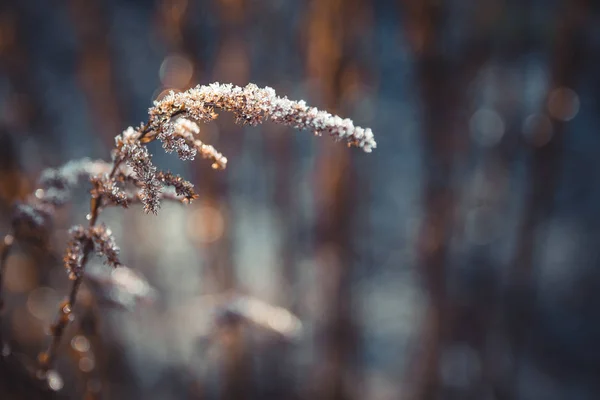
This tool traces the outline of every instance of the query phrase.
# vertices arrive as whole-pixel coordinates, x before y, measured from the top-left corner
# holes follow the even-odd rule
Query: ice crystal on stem
[[[98,255],[105,257],[107,264],[113,267],[118,267],[122,265],[119,259],[119,254],[120,250],[115,241],[111,230],[107,228],[103,223],[89,228],[89,235],[93,241],[95,250]]]
[[[182,196],[188,202],[197,197],[193,190],[193,185],[179,176],[174,175],[169,172],[158,171],[152,163],[151,156],[146,147],[141,144],[134,129],[130,127],[121,135],[116,138],[116,146],[115,159],[123,160],[132,170],[132,174],[121,171],[117,178],[126,181],[132,182],[141,188],[140,193],[135,196],[124,196],[112,200],[116,203],[120,202],[127,204],[137,197],[143,203],[145,212],[157,214],[160,206],[161,192],[165,185],[174,187],[177,194]],[[179,122],[179,125],[186,125],[187,129],[177,128],[171,136],[163,135],[164,143],[163,147],[168,151],[176,150],[182,159],[193,158],[199,149],[203,156],[211,155],[215,162],[226,162],[226,159],[210,146],[206,146],[201,143],[197,147],[195,143],[200,141],[194,139],[192,135],[199,130],[196,124],[189,121],[185,123]],[[184,149],[179,141],[186,142]],[[193,152],[188,152],[188,148],[194,148]],[[188,147],[187,142],[196,147]],[[114,190],[113,186],[104,190]]]
[[[99,255],[105,257],[107,264],[114,267],[122,265],[118,256],[120,251],[113,238],[112,233],[104,224],[100,224],[86,228],[80,225],[72,227],[69,232],[70,238],[64,258],[65,267],[70,278],[74,280],[82,276],[84,267],[83,262],[87,245]]]
[[[127,208],[129,203],[128,200],[128,194],[117,186],[117,182],[113,179],[109,178],[108,174],[102,174],[91,178],[90,180],[94,187],[91,194],[95,197],[99,197],[102,196],[114,205],[118,205]]]
[[[194,145],[194,135],[199,133],[200,130],[198,125],[194,122],[184,118],[179,118],[172,124],[168,124],[162,128],[156,137],[163,142],[163,147],[167,153],[170,153],[176,151],[181,160],[193,160],[197,154],[197,150]]]
[[[69,231],[70,238],[68,242],[64,258],[63,259],[69,278],[73,280],[81,276],[83,272],[83,267],[82,262],[84,255],[84,249],[87,237],[87,233],[84,227],[80,225],[72,227]]]
[[[197,198],[199,196],[193,191],[194,185],[189,182],[178,175],[175,175],[169,172],[164,172],[160,171],[156,176],[163,184],[174,187],[175,191],[178,196],[183,196],[184,199],[189,202]]]
[[[159,197],[161,186],[160,182],[156,178],[156,174],[157,168],[153,165],[150,154],[147,148],[140,143],[136,136],[136,132],[131,126],[120,136],[116,137],[117,151],[116,157],[124,161],[128,166],[132,168],[137,178],[142,184],[141,192],[140,194],[146,213],[157,213],[160,206]]]

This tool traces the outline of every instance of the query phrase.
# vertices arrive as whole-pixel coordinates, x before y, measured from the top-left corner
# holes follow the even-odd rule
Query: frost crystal
[[[86,228],[80,225],[72,227],[69,231],[70,239],[68,243],[65,255],[63,259],[67,272],[72,279],[80,278],[83,274],[83,259],[86,251],[85,246],[93,246],[93,250],[100,256],[104,256],[108,265],[117,267],[122,265],[118,257],[120,249],[116,244],[111,231],[103,224]]]
[[[70,198],[72,190],[80,179],[88,179],[92,176],[109,172],[111,165],[103,161],[93,161],[87,158],[83,159],[70,161],[62,166],[57,168],[50,168],[43,171],[39,180],[39,185],[37,190],[24,203],[20,203],[16,205],[13,215],[13,226],[17,231],[19,226],[24,223],[40,233],[50,224],[53,215],[57,207],[64,205]]]
[[[117,141],[118,157],[121,157],[129,167],[131,167],[137,178],[141,183],[142,187],[140,193],[140,197],[144,206],[145,212],[157,214],[160,204],[159,198],[160,196],[161,184],[156,177],[157,168],[153,165],[150,154],[146,147],[129,134],[134,129],[130,127],[122,135],[117,137]]]

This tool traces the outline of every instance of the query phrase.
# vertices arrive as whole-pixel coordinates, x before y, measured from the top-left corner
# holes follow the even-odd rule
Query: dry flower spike
[[[177,131],[185,131],[194,132],[195,128],[188,130],[186,121],[186,128],[178,128],[177,122],[173,126],[169,123],[173,117],[182,115],[193,121],[208,122],[217,118],[216,109],[232,112],[236,117],[236,122],[242,124],[256,125],[266,120],[304,130],[310,130],[319,135],[326,133],[338,140],[345,140],[350,145],[361,148],[366,152],[370,152],[377,146],[370,128],[364,129],[354,125],[352,120],[342,118],[306,105],[304,101],[294,101],[284,97],[278,97],[274,89],[269,87],[261,88],[253,84],[243,87],[227,84],[214,83],[207,86],[199,86],[180,93],[171,92],[161,100],[156,102],[149,112],[150,117],[149,126],[162,141],[171,141]],[[168,143],[167,147],[171,148],[177,145]]]
[[[198,153],[204,158],[212,159],[212,168],[223,169],[227,164],[227,159],[212,146],[205,144],[194,136],[200,132],[199,122],[209,122],[217,118],[216,109],[234,113],[238,124],[256,125],[270,119],[274,122],[300,129],[310,130],[319,135],[327,133],[336,140],[345,140],[349,146],[356,146],[369,153],[377,146],[370,128],[364,129],[353,124],[352,120],[339,117],[306,105],[305,101],[294,101],[284,97],[278,97],[271,87],[260,88],[253,84],[242,87],[226,84],[213,83],[207,86],[199,86],[180,93],[171,92],[149,109],[149,122],[137,128],[130,127],[114,139],[116,146],[113,156],[115,163],[125,162],[132,170],[141,188],[139,196],[146,212],[156,214],[160,206],[160,193],[166,181],[159,179],[160,173],[153,164],[150,153],[144,145],[156,139],[161,140],[166,153],[176,152],[182,160],[193,160]],[[105,192],[114,197],[114,202],[127,202],[126,198],[121,196],[113,187],[105,187]],[[183,194],[182,186],[175,185],[178,194]]]
[[[39,189],[24,203],[16,207],[12,232],[5,236],[5,242],[0,259],[0,283],[13,237],[18,237],[17,227],[25,221],[36,230],[42,231],[48,226],[56,208],[66,203],[69,199],[71,190],[83,176],[93,184],[90,193],[92,198],[87,227],[79,225],[72,228],[64,259],[64,263],[72,283],[69,295],[60,308],[51,330],[53,337],[47,351],[39,353],[39,376],[48,376],[51,372],[64,331],[72,319],[78,291],[85,275],[86,264],[93,253],[103,256],[111,267],[121,267],[118,248],[110,231],[105,225],[97,223],[101,210],[108,205],[125,207],[132,203],[142,203],[146,212],[157,213],[162,199],[190,202],[197,197],[191,183],[172,173],[159,171],[152,161],[152,156],[145,145],[154,140],[160,140],[166,153],[176,152],[181,160],[192,160],[198,155],[212,161],[212,168],[224,169],[228,160],[212,146],[204,143],[195,136],[200,132],[199,124],[217,119],[217,110],[232,112],[239,124],[257,125],[267,120],[300,129],[313,131],[317,136],[325,133],[352,146],[358,147],[368,153],[377,147],[371,129],[355,126],[353,122],[306,105],[304,101],[294,101],[277,95],[271,87],[260,88],[253,84],[242,87],[226,84],[213,83],[207,86],[200,86],[181,93],[170,93],[150,109],[148,122],[136,128],[130,127],[115,137],[115,148],[112,153],[112,163],[86,159],[70,162],[60,168],[48,170],[42,174]],[[259,325],[273,330],[285,336],[298,337],[302,326],[297,317],[285,310],[251,298],[237,297],[227,310]],[[138,298],[149,297],[150,290],[128,268],[113,270],[111,285]]]

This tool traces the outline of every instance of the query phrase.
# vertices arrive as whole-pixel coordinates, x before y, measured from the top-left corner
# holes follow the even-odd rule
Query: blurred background
[[[149,146],[159,167],[183,174],[195,184],[200,198],[190,205],[164,204],[159,216],[145,215],[140,208],[107,210],[101,218],[112,229],[122,250],[122,261],[140,275],[120,274],[120,287],[98,259],[94,259],[49,385],[56,392],[41,392],[3,361],[0,365],[0,398],[173,399],[374,399],[580,400],[600,398],[600,133],[600,8],[596,2],[581,0],[67,0],[2,0],[0,8],[0,234],[9,231],[13,204],[34,191],[41,170],[83,157],[109,159],[116,134],[145,120],[148,107],[165,93],[215,81],[274,87],[280,93],[341,115],[373,129],[379,147],[370,155],[312,135],[268,123],[255,128],[236,127],[230,114],[201,127],[200,137],[229,157],[227,171],[213,171],[205,160],[183,163],[153,143]],[[69,226],[84,222],[89,206],[87,187],[83,184],[70,205],[59,211],[50,240],[42,243],[19,239],[8,257],[2,292],[5,301],[1,329],[12,349],[31,361],[49,343],[48,328],[70,286],[61,261]]]

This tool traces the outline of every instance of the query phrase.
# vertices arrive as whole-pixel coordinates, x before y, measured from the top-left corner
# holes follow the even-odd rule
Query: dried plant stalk
[[[69,295],[61,305],[56,320],[51,327],[52,339],[47,350],[39,354],[39,376],[45,378],[54,364],[65,329],[72,320],[78,292],[84,277],[86,265],[92,254],[102,255],[108,264],[114,267],[122,266],[118,256],[118,248],[109,229],[98,221],[101,210],[109,205],[127,208],[132,203],[141,203],[146,213],[157,213],[162,199],[190,202],[197,197],[191,183],[172,173],[159,171],[152,161],[152,157],[145,145],[154,140],[161,140],[166,152],[176,152],[182,160],[194,159],[196,155],[211,160],[213,169],[224,169],[228,160],[213,147],[195,138],[200,130],[198,123],[215,120],[217,108],[234,113],[237,123],[256,125],[268,119],[281,124],[312,131],[318,135],[327,133],[337,140],[345,140],[349,146],[356,146],[370,153],[376,146],[372,131],[355,126],[351,120],[341,118],[308,106],[302,101],[294,101],[277,96],[272,88],[259,88],[253,84],[242,87],[216,83],[208,86],[199,86],[182,93],[171,93],[149,109],[149,121],[137,128],[130,127],[115,138],[115,148],[112,153],[112,164],[87,160],[71,162],[61,168],[45,172],[40,181],[40,187],[26,203],[18,206],[14,221],[25,221],[40,229],[46,226],[56,208],[67,201],[71,190],[81,177],[85,177],[93,184],[90,193],[92,198],[87,227],[79,225],[72,228],[63,263],[72,282]],[[8,234],[0,258],[0,274],[4,270],[12,236]]]
[[[268,119],[274,122],[299,129],[310,130],[319,135],[326,133],[338,140],[345,140],[349,145],[361,148],[366,152],[370,152],[377,146],[370,128],[364,129],[354,125],[352,120],[339,117],[306,105],[305,101],[296,101],[290,100],[286,97],[278,97],[271,87],[260,88],[253,84],[249,84],[243,88],[235,85],[214,83],[207,86],[198,86],[185,92],[177,93],[171,92],[160,101],[155,102],[153,107],[149,110],[150,119],[149,126],[162,141],[169,140],[173,135],[174,128],[168,123],[174,116],[183,115],[195,121],[208,122],[217,118],[215,108],[234,113],[237,123],[242,124],[256,125]]]
[[[39,180],[38,189],[23,202],[17,203],[14,208],[11,231],[4,236],[0,255],[0,311],[2,306],[2,285],[9,255],[16,240],[26,231],[42,237],[48,234],[52,217],[57,208],[63,205],[68,201],[71,191],[80,179],[84,178],[88,179],[92,176],[110,170],[110,164],[103,161],[93,161],[85,157],[84,159],[71,161],[58,168],[51,168],[44,171]],[[0,328],[0,347],[6,344],[3,339],[2,333]]]

